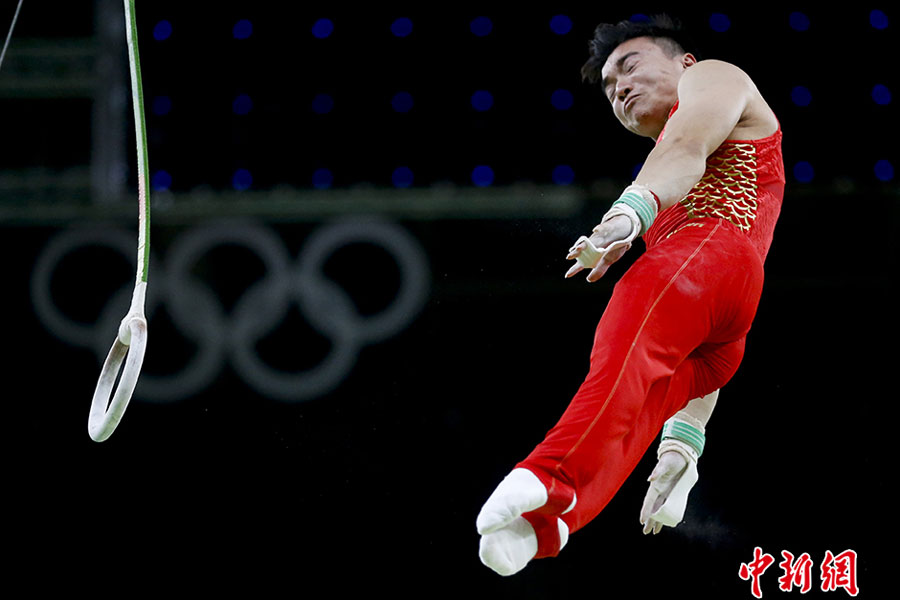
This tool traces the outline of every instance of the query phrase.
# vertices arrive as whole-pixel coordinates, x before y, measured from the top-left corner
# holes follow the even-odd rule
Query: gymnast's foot
[[[536,555],[538,548],[538,539],[532,526],[524,517],[517,517],[505,526],[483,535],[480,541],[479,556],[483,564],[502,576],[510,576],[522,570]],[[560,550],[567,543],[569,535],[568,527],[562,519],[557,519],[560,542]]]
[[[500,483],[483,506],[476,520],[476,526],[481,537],[479,555],[485,565],[502,575],[511,575],[521,570],[537,554],[539,543],[533,525],[521,515],[548,505],[549,496],[544,485],[531,471],[517,467]],[[567,542],[569,533],[568,526],[560,519],[556,518],[559,535],[559,550]],[[570,504],[564,513],[575,506],[574,496]]]
[[[479,534],[484,535],[491,533],[510,524],[522,514],[544,506],[548,500],[547,490],[538,478],[531,471],[521,468],[516,468],[507,475],[484,504],[476,520],[476,526]]]

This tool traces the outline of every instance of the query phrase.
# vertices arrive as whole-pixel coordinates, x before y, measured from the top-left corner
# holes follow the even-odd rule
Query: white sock
[[[483,506],[476,520],[476,526],[479,533],[483,535],[493,532],[510,524],[522,514],[536,509],[546,504],[548,497],[547,490],[535,474],[525,468],[516,468],[511,471],[497,487]]]
[[[527,564],[536,555],[538,547],[538,540],[533,528],[527,520],[521,517],[517,517],[505,527],[483,536],[480,541],[479,556],[483,564],[503,576],[513,575],[523,569]],[[568,525],[561,519],[557,519],[560,539],[560,550],[566,545],[569,535]]]

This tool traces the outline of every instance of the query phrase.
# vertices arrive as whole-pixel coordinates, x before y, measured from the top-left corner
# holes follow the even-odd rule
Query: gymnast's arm
[[[648,186],[659,198],[661,209],[666,209],[681,200],[701,178],[706,168],[706,159],[728,138],[745,115],[756,89],[749,77],[735,66],[719,61],[710,60],[698,62],[686,69],[678,84],[678,109],[667,122],[664,135],[649,154],[634,183]]]
[[[698,479],[697,461],[703,449],[693,452],[682,442],[673,440],[671,431],[661,443],[657,452],[658,462],[649,479],[649,486],[641,510],[640,519],[644,534],[658,534],[664,526],[674,527],[682,521],[691,489]],[[694,436],[699,435],[705,441],[705,430],[718,398],[719,389],[710,394],[692,400],[666,423],[678,421],[695,428]],[[673,437],[685,440],[697,440],[692,436],[685,439],[676,433]]]
[[[678,89],[679,108],[667,122],[664,134],[647,157],[634,183],[649,189],[659,199],[659,211],[669,208],[683,198],[700,179],[705,171],[707,158],[734,132],[735,128],[746,116],[751,102],[758,92],[748,76],[732,65],[718,61],[703,61],[688,67],[679,80]],[[595,228],[588,240],[597,248],[606,248],[633,235],[633,225],[626,216],[613,216]],[[587,281],[592,282],[599,280],[614,263],[631,247],[629,243],[604,254],[588,274]],[[584,242],[578,242],[570,251],[567,259],[577,259],[587,246]],[[585,268],[577,263],[565,274],[570,278]]]

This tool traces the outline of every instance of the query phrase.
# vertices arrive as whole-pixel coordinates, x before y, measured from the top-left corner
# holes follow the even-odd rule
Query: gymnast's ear
[[[685,53],[681,59],[681,64],[686,68],[692,66],[698,62],[697,58],[691,53]]]

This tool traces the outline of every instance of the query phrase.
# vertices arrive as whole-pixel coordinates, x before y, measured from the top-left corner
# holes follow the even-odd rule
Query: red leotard
[[[782,133],[780,127],[772,135],[758,140],[726,140],[707,160],[707,168],[702,178],[680,202],[661,212],[643,238],[648,248],[702,217],[718,217],[731,223],[746,233],[764,261],[771,244],[775,224],[781,209],[785,182],[781,145]],[[678,108],[677,101],[670,113],[670,117]],[[664,129],[658,140],[666,134]]]
[[[657,436],[664,422],[691,400],[720,388],[734,375],[743,356],[745,340],[756,311],[763,285],[763,266],[783,199],[784,180],[780,127],[773,135],[757,140],[727,140],[708,158],[706,173],[682,201],[661,212],[644,237],[647,249],[618,282],[596,329],[588,375],[557,424],[525,460],[516,465],[533,471],[548,489],[549,501],[544,507],[523,516],[535,527],[539,544],[537,558],[556,555],[560,547],[556,519],[578,496],[575,508],[561,517],[572,532],[579,530],[606,506]]]

